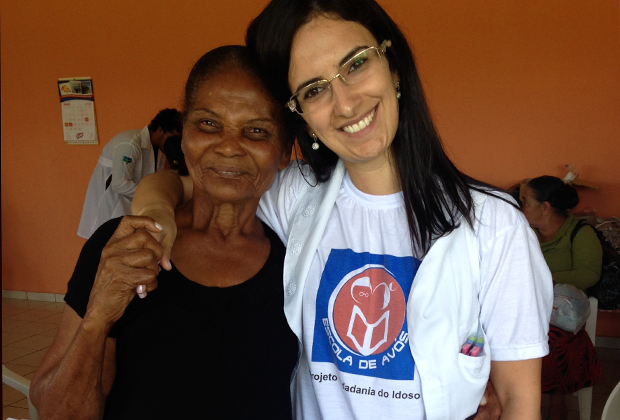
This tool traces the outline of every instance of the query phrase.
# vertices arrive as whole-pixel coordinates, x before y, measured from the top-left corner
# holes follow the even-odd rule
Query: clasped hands
[[[125,216],[103,250],[92,290],[91,291],[85,319],[95,319],[101,322],[105,322],[110,328],[120,318],[131,301],[135,297],[138,286],[144,286],[144,293],[154,290],[157,286],[157,276],[160,270],[159,263],[163,254],[163,247],[158,241],[162,231],[161,226],[149,217],[135,216]]]

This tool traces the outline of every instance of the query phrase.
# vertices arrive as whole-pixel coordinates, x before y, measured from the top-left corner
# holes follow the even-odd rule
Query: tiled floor
[[[15,372],[29,379],[32,378],[37,367],[48,348],[51,344],[56,333],[64,303],[56,303],[2,298],[2,363]],[[592,420],[600,420],[602,411],[605,403],[614,386],[620,381],[620,349],[597,348],[603,371],[602,381],[593,388]],[[10,417],[18,419],[29,419],[27,401],[22,394],[3,384],[3,419]],[[567,397],[570,411],[568,420],[579,420],[577,401],[575,397]],[[543,398],[542,415],[546,418],[546,402]]]
[[[28,379],[32,379],[35,371],[45,353],[52,342],[56,333],[64,303],[59,303],[12,299],[2,298],[2,362],[7,368]],[[27,400],[24,395],[3,384],[2,394],[3,404],[3,419],[10,417],[18,419],[29,419]]]

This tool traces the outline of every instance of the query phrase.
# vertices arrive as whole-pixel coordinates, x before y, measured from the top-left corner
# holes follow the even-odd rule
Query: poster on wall
[[[67,144],[73,145],[94,144],[98,144],[94,107],[94,96],[92,79],[88,77],[82,77],[78,78],[62,78],[58,80],[58,90],[61,104],[64,140]]]

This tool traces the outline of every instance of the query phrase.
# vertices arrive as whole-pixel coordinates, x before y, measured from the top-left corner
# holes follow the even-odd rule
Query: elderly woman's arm
[[[163,255],[161,261],[161,267],[169,271],[172,267],[170,261],[171,249],[176,238],[177,229],[175,219],[174,210],[179,204],[192,198],[193,190],[193,184],[190,176],[180,176],[174,171],[164,171],[151,174],[140,181],[132,202],[132,211],[133,215],[148,216],[157,221],[164,228],[159,239],[163,248]]]
[[[517,419],[521,420],[540,419],[541,385],[541,358],[513,361],[492,361],[490,377],[501,402],[502,411],[501,420]]]
[[[571,255],[572,253],[572,270],[552,272],[552,276],[555,283],[565,283],[573,285],[584,290],[594,285],[599,280],[602,267],[602,250],[599,239],[593,229],[588,226],[583,226],[577,233],[572,242]]]
[[[97,320],[85,317],[83,320],[71,307],[66,307],[54,341],[41,363],[31,383],[30,396],[42,419],[99,419],[103,416],[105,401],[111,389],[115,374],[115,340],[107,338],[107,327]]]
[[[102,419],[106,399],[112,387],[115,375],[115,340],[107,337],[111,327],[121,317],[130,301],[134,298],[136,286],[142,284],[152,291],[156,286],[156,277],[159,271],[157,262],[161,256],[161,247],[151,235],[144,230],[136,232],[138,228],[155,232],[159,230],[151,219],[135,217],[125,217],[101,254],[101,258],[84,317],[80,317],[70,306],[66,308],[55,340],[43,359],[31,383],[30,396],[42,419]]]

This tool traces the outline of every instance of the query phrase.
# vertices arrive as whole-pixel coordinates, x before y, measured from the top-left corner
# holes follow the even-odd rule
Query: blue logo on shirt
[[[409,349],[406,317],[406,305],[411,286],[420,261],[411,257],[398,257],[355,252],[347,250],[332,250],[324,269],[317,294],[312,361],[335,363],[340,371],[379,378],[402,380],[413,380],[415,364]]]
[[[132,158],[127,156],[124,156],[123,158],[123,162],[127,163],[131,163],[132,162]]]

